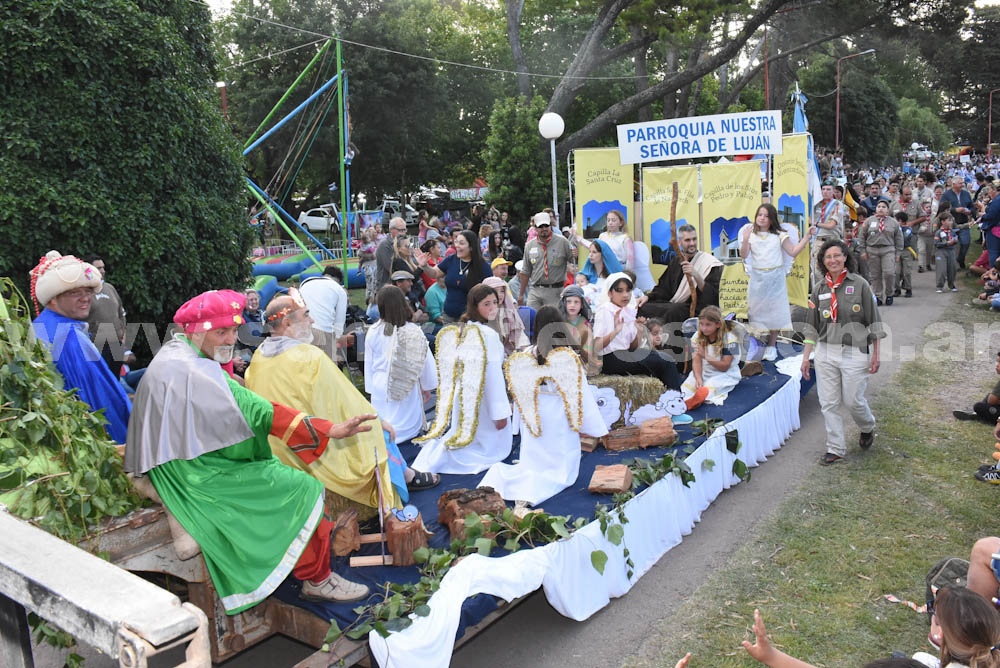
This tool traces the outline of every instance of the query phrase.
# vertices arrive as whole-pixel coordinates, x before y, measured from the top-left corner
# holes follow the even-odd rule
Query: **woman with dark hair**
[[[444,276],[447,289],[443,317],[446,323],[455,323],[465,310],[468,295],[472,287],[480,284],[484,278],[492,274],[489,266],[482,257],[478,236],[471,231],[463,230],[454,235],[454,243],[455,253],[442,259],[437,266],[431,266],[425,253],[418,251],[415,255],[418,265],[427,273],[434,277]]]
[[[596,312],[593,330],[596,349],[602,357],[603,373],[613,375],[648,375],[659,379],[668,389],[680,390],[681,380],[675,363],[659,352],[648,349],[638,350],[642,336],[636,322],[636,309],[628,305],[632,298],[633,282],[625,273],[614,273],[606,279],[606,292],[601,296],[602,302]]]
[[[395,428],[397,442],[407,441],[418,435],[424,427],[425,421],[423,406],[431,391],[437,387],[437,375],[435,363],[423,331],[411,322],[412,312],[405,296],[398,287],[390,285],[381,288],[375,297],[381,319],[369,331],[365,339],[365,390],[371,395],[371,402],[381,417]]]
[[[815,225],[794,245],[787,233],[780,226],[777,210],[770,204],[763,204],[758,207],[752,227],[746,227],[742,234],[740,254],[743,259],[752,258],[747,298],[750,326],[770,330],[764,356],[765,360],[773,361],[778,356],[775,345],[779,329],[791,329],[791,317],[786,285],[784,253],[794,258],[804,249],[818,229]]]
[[[810,376],[810,355],[815,348],[814,362],[817,375],[817,393],[827,432],[827,451],[821,459],[821,464],[832,464],[842,460],[847,453],[841,409],[846,407],[860,430],[859,447],[866,451],[873,443],[876,422],[865,397],[868,378],[879,370],[879,341],[885,334],[872,290],[867,281],[853,271],[856,265],[845,243],[840,240],[830,240],[821,247],[817,260],[823,280],[813,288],[804,333],[802,375],[807,381]]]
[[[422,449],[412,465],[417,469],[439,473],[469,474],[478,473],[507,457],[512,445],[511,410],[503,373],[504,350],[499,335],[487,324],[497,317],[499,307],[496,291],[487,285],[479,284],[469,290],[466,309],[459,324],[446,327],[439,332],[436,344],[439,379],[437,410],[434,423],[422,441]]]
[[[590,243],[588,258],[580,272],[588,278],[589,284],[594,286],[599,295],[604,292],[605,280],[609,275],[624,271],[624,268],[611,248],[607,243],[601,240],[595,240]]]
[[[503,498],[525,504],[537,505],[575,483],[579,473],[581,432],[594,436],[602,436],[608,431],[588,385],[584,380],[581,361],[576,354],[552,353],[562,348],[579,352],[574,328],[563,319],[559,310],[552,306],[542,306],[536,314],[533,346],[526,351],[512,355],[507,364],[507,373],[511,383],[511,390],[519,408],[517,419],[522,423],[519,461],[512,465],[497,463],[492,466],[478,485],[494,488]]]
[[[489,234],[486,252],[484,259],[491,261],[499,257],[503,256],[503,232],[499,230],[494,230]]]

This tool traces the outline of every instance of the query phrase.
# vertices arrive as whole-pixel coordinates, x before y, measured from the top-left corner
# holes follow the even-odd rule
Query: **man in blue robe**
[[[36,336],[47,344],[57,369],[63,377],[67,388],[76,388],[80,399],[89,405],[94,411],[103,410],[108,434],[116,443],[124,443],[131,407],[131,403],[121,384],[113,375],[87,334],[87,320],[95,293],[101,289],[102,279],[99,269],[72,256],[63,256],[56,251],[50,251],[30,273],[32,296],[39,314],[32,324]]]

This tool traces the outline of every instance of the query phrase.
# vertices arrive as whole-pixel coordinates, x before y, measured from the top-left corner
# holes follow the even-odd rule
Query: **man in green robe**
[[[357,415],[338,425],[265,400],[237,383],[219,366],[231,360],[245,299],[240,293],[227,290],[206,292],[183,305],[173,319],[183,330],[161,348],[150,364],[137,393],[127,433],[125,469],[137,475],[147,474],[164,503],[201,547],[209,571],[227,614],[235,614],[262,602],[290,573],[303,582],[301,597],[309,600],[356,601],[368,595],[368,587],[354,583],[331,571],[330,538],[332,523],[323,517],[323,486],[311,476],[280,463],[272,454],[267,436],[276,435],[307,464],[321,455],[331,438],[340,439],[368,430],[374,415]]]

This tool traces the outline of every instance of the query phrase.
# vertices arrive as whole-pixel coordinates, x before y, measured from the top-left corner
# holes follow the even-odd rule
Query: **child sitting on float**
[[[721,311],[717,306],[706,306],[701,310],[698,320],[698,330],[691,339],[692,371],[682,385],[681,390],[688,407],[692,408],[706,401],[715,405],[722,405],[729,393],[742,379],[738,362],[740,355],[740,341],[731,329],[731,324],[723,318]]]

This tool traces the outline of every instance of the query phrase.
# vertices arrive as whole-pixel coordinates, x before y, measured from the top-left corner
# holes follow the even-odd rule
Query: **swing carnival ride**
[[[340,261],[345,276],[349,276],[349,263],[355,265],[351,273],[357,274],[356,262],[349,262],[353,252],[349,241],[359,219],[358,212],[350,212],[350,165],[356,151],[350,144],[350,122],[347,102],[348,82],[342,64],[341,43],[336,39],[327,40],[246,141],[243,151],[245,157],[294,121],[295,127],[280,166],[265,187],[246,176],[246,188],[256,203],[250,211],[250,224],[259,230],[261,241],[265,244],[272,223],[277,223],[293,243],[255,249],[254,275],[260,277],[273,276],[278,280],[288,280],[304,271],[322,272],[325,261]],[[330,191],[340,193],[340,202],[320,206],[330,218],[322,232],[303,215],[301,222],[279,204],[290,199],[296,180],[315,141],[335,103],[337,108],[340,166],[339,183],[330,183]],[[271,125],[273,119],[307,78],[312,80],[314,89],[299,105]]]

